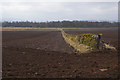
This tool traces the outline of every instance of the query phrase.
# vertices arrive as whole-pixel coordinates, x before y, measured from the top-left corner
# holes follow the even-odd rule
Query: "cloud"
[[[119,0],[1,0],[0,2],[119,2]]]
[[[2,14],[3,21],[35,21],[42,22],[47,21],[51,21],[56,20],[54,21],[61,20],[96,20],[113,21],[117,21],[118,13],[118,7],[117,2],[5,2],[1,4]]]

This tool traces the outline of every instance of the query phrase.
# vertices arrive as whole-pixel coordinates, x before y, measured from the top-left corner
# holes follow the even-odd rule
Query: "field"
[[[70,45],[65,42],[60,31],[56,30],[52,31],[53,30],[38,30],[36,31],[3,31],[2,36],[3,40],[2,41],[3,45],[2,47],[3,53],[2,51],[3,58],[2,62],[3,72],[2,74],[3,78],[72,78],[114,78],[118,77],[118,56],[117,51],[113,51],[109,50],[93,52],[84,54],[78,55],[75,51]],[[112,45],[118,49],[118,32],[117,28],[97,28],[91,29],[88,28],[84,29],[64,29],[65,32],[71,34],[90,33],[98,34],[101,33],[103,34],[103,40],[104,40]]]

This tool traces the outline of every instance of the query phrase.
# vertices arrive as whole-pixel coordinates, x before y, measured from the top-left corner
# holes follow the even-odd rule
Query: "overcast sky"
[[[38,2],[34,0],[31,0],[28,2],[24,0],[25,1],[16,1],[12,0],[11,2],[6,0],[5,0],[0,3],[0,13],[2,17],[2,21],[35,21],[39,22],[52,21],[56,21],[61,20],[59,21],[66,20],[81,20],[104,21],[117,21],[118,19],[118,2],[113,2],[113,0],[110,1],[112,2],[98,2],[94,1],[90,2],[79,2],[75,1],[73,2],[72,0],[68,2],[69,1],[63,2],[64,1],[59,2],[55,2],[54,0],[51,2],[47,1],[41,2],[40,1]]]

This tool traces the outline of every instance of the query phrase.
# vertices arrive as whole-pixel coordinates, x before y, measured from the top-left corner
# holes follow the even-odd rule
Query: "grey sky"
[[[33,21],[42,22],[47,21],[70,20],[88,20],[105,21],[117,21],[118,19],[118,3],[116,2],[1,2],[0,6],[1,10],[0,12],[2,15],[2,21]]]

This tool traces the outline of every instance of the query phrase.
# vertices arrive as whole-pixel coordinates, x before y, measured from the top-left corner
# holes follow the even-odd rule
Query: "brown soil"
[[[116,78],[118,75],[118,55],[116,51],[107,50],[105,51],[100,51],[89,53],[78,55],[74,51],[74,49],[67,44],[62,37],[61,33],[57,31],[10,31],[5,31],[7,32],[3,32],[3,47],[2,45],[3,54],[2,52],[3,58],[2,62],[3,62],[2,68],[3,66],[3,72],[2,74],[3,78],[72,78],[98,78]],[[73,34],[77,34],[83,32],[102,33],[103,35],[103,39],[108,42],[110,43],[117,48],[118,42],[117,35],[117,31],[115,30],[96,30],[86,31],[83,30],[79,31],[65,31],[68,33]],[[102,71],[102,69],[104,70],[105,68],[105,71]]]

